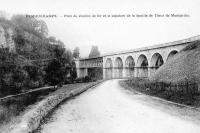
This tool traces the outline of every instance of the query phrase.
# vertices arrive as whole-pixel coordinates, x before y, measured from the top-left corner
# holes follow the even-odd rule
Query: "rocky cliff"
[[[13,38],[13,31],[12,27],[6,28],[0,23],[0,47],[6,48],[10,48],[8,49],[13,52],[15,51],[15,44]]]

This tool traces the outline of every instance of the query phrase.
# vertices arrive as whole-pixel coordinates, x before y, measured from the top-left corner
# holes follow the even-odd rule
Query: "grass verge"
[[[181,90],[181,88],[179,88],[179,91],[173,88],[174,86],[171,87],[167,85],[163,88],[159,86],[158,87],[159,82],[157,85],[157,87],[155,82],[152,82],[146,79],[141,79],[133,78],[135,79],[124,80],[120,81],[120,85],[125,88],[131,91],[136,91],[149,95],[157,97],[170,101],[177,103],[178,103],[191,106],[194,107],[200,107],[200,94],[198,93],[186,93]],[[170,88],[172,89],[169,89]]]

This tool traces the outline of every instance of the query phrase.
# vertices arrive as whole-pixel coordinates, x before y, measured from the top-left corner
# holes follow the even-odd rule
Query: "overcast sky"
[[[0,9],[12,14],[55,14],[59,16],[75,14],[103,14],[153,14],[187,14],[191,17],[175,18],[154,18],[156,17],[150,18],[65,18],[61,17],[55,18],[41,18],[47,22],[49,29],[49,34],[59,39],[65,43],[67,48],[72,49],[77,46],[80,47],[81,57],[88,56],[88,55],[92,45],[98,45],[99,49],[102,54],[106,53],[143,47],[183,39],[200,34],[200,0],[127,0],[58,0],[1,0]]]

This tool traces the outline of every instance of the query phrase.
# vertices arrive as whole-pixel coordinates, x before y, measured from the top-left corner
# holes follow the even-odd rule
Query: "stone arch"
[[[148,77],[148,68],[149,64],[147,58],[144,54],[142,54],[138,57],[137,62],[137,75],[135,76],[140,77]]]
[[[125,67],[131,68],[135,67],[135,62],[132,56],[128,56],[125,61]]]
[[[114,70],[115,70],[114,75],[115,73],[114,78],[122,78],[123,76],[123,62],[121,57],[117,57],[115,60],[115,61],[114,65],[115,63]]]
[[[150,67],[155,67],[156,69],[163,65],[164,63],[162,55],[158,53],[154,53],[152,57],[151,58]]]
[[[164,64],[163,58],[161,54],[157,53],[154,53],[151,58],[150,67],[149,72],[149,76],[150,76],[155,73],[155,72],[158,68]]]
[[[142,54],[138,57],[137,62],[137,67],[148,67],[149,64],[148,63],[147,57],[143,54]]]
[[[135,62],[132,56],[128,56],[125,61],[125,77],[134,77],[134,72]]]
[[[167,61],[171,59],[174,55],[178,53],[178,51],[177,50],[173,50],[168,54]]]
[[[112,74],[113,76],[113,63],[111,58],[107,58],[106,60],[105,67],[105,78],[108,79],[112,79],[113,78]]]
[[[118,68],[123,68],[123,62],[121,58],[122,57],[117,57],[115,60],[115,67]]]
[[[112,59],[110,58],[108,58],[106,59],[105,68],[112,68],[113,66]]]

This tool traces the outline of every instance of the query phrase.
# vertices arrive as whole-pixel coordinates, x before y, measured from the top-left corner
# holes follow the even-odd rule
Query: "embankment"
[[[200,41],[197,41],[187,46],[173,57],[172,59],[168,61],[156,71],[154,75],[153,75],[149,78],[151,81],[174,82],[194,81],[199,82],[200,80]]]
[[[39,125],[41,120],[53,109],[60,103],[64,100],[66,99],[77,95],[98,84],[102,81],[98,81],[98,82],[89,83],[78,87],[79,88],[76,88],[68,90],[68,89],[64,87],[55,92],[51,95],[39,102],[33,106],[23,115],[18,123],[18,124],[15,125],[11,127],[10,128],[7,132],[12,133],[28,133],[32,132],[37,129]]]

